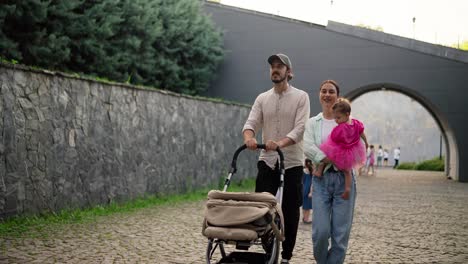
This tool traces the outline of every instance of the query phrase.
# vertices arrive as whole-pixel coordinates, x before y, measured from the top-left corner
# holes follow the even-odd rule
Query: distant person
[[[382,165],[383,155],[384,153],[381,145],[379,145],[379,148],[377,154],[377,167],[381,167]]]
[[[375,153],[374,146],[372,145],[371,144],[367,153],[366,171],[365,175],[369,175],[368,174],[371,168],[372,169],[372,173],[370,174],[374,175],[374,171]]]
[[[302,207],[303,215],[303,223],[306,224],[310,224],[312,223],[311,219],[312,201],[312,174],[313,170],[312,161],[309,159],[305,159],[304,169],[303,184],[303,203]]]
[[[398,166],[400,157],[400,147],[396,148],[395,147],[393,154],[394,164],[393,168],[395,169]]]
[[[366,157],[365,145],[361,141],[362,138],[367,147],[367,140],[364,131],[364,126],[358,119],[350,118],[351,110],[351,105],[349,101],[343,98],[339,98],[336,103],[332,106],[333,114],[335,120],[338,125],[332,129],[329,137],[320,146],[321,151],[326,155],[339,170],[343,171],[345,180],[345,189],[341,197],[346,200],[349,199],[349,194],[351,190],[352,173],[352,169],[358,166],[362,166],[364,164]],[[323,162],[320,162],[313,174],[318,177],[322,177],[325,165],[327,165]]]
[[[388,166],[388,162],[389,154],[387,149],[384,149],[383,156],[383,162],[384,166]]]

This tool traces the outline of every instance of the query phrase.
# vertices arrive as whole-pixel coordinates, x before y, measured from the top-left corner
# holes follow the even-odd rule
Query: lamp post
[[[439,160],[442,160],[442,133],[440,136],[440,141],[439,156]]]
[[[415,23],[416,19],[414,16],[412,20],[413,22],[413,39],[415,39]]]

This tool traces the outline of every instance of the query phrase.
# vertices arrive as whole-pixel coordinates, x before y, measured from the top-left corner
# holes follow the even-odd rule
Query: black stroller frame
[[[206,253],[206,264],[236,263],[241,264],[263,263],[268,264],[274,264],[278,263],[280,248],[280,242],[284,240],[283,225],[283,219],[281,208],[283,193],[284,175],[285,171],[284,166],[284,155],[278,147],[276,150],[279,156],[280,176],[280,182],[276,197],[269,193],[244,193],[226,192],[231,182],[231,178],[237,171],[237,159],[239,154],[247,148],[245,144],[238,148],[234,154],[229,173],[225,181],[223,191],[210,191],[208,195],[207,210],[203,228],[203,233],[208,239],[208,243]],[[232,227],[218,219],[211,222],[208,216],[208,212],[211,207],[216,207],[218,204],[222,206],[227,205],[227,207],[234,208],[236,212],[242,212],[242,210],[247,210],[250,205],[260,208],[261,212],[267,212],[260,217],[248,222]],[[253,245],[262,247],[264,253],[247,251]],[[221,259],[216,262],[212,262],[213,256],[218,249],[221,255]],[[227,244],[237,247],[234,251],[227,253],[225,247]],[[263,149],[267,147],[263,144],[258,144],[256,148]],[[215,205],[210,205],[210,198],[212,203]],[[223,211],[224,215],[226,217],[226,211]],[[213,211],[216,215],[217,211]]]

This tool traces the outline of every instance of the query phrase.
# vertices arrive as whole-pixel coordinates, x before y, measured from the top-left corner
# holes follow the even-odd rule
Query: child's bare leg
[[[342,195],[342,198],[346,200],[350,199],[349,198],[350,193],[351,189],[351,183],[352,179],[351,170],[343,170],[343,171],[345,178],[345,189]]]
[[[314,175],[318,177],[321,177],[323,174],[324,169],[325,165],[325,163],[321,162],[320,162],[314,171],[313,174]]]

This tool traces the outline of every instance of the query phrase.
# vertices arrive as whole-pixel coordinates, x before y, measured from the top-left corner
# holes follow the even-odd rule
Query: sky
[[[354,25],[362,24],[372,27],[381,27],[384,32],[431,43],[449,46],[468,40],[468,0],[220,0],[221,4],[229,5],[297,19],[322,25],[326,25],[328,20]]]

